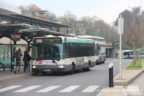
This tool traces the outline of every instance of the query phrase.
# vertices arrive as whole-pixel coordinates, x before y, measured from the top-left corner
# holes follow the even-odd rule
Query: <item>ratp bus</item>
[[[37,37],[33,39],[32,46],[32,61],[33,59],[32,66],[32,70],[33,74],[35,74],[41,72],[44,74],[47,72],[51,71],[54,72],[69,72],[73,73],[76,70],[90,70],[91,68],[92,67],[96,65],[97,56],[98,50],[97,46],[94,41],[90,40],[88,40],[72,37]]]
[[[133,50],[123,50],[122,53],[122,58],[125,59],[132,59],[133,57]],[[117,58],[120,58],[120,55],[119,50],[116,54]]]
[[[105,63],[106,59],[106,53],[105,40],[103,37],[94,36],[88,35],[84,35],[86,36],[78,36],[79,38],[86,39],[90,39],[94,40],[97,45],[99,46],[98,49],[98,55],[97,53],[98,57],[97,60],[97,64],[100,64]]]

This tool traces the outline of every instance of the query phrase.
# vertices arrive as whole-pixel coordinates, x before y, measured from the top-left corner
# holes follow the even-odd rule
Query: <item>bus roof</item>
[[[104,40],[104,38],[103,37],[93,36],[89,35],[86,35],[82,36],[77,36],[80,38],[90,39],[97,40]]]
[[[64,43],[94,43],[94,41],[86,39],[74,38],[75,37],[70,38],[72,37],[66,37],[66,40],[65,38],[61,41]]]
[[[134,50],[123,50],[123,52],[132,52]]]
[[[98,44],[102,46],[105,46],[106,42],[105,44],[105,39],[103,37],[93,36],[89,35],[86,35],[82,36],[78,36],[79,38],[84,39],[89,39],[94,40],[96,44]]]
[[[87,43],[91,44],[94,43],[94,40],[88,39],[83,39],[75,37],[71,37],[59,36],[54,36],[50,37],[34,37],[34,39],[39,38],[39,39],[42,38],[61,38],[62,39],[62,43]]]

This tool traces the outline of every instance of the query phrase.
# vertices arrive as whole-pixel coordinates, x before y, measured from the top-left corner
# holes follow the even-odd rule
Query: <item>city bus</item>
[[[105,45],[106,43],[104,38],[102,37],[94,36],[88,35],[84,35],[86,36],[77,36],[80,38],[86,39],[90,39],[94,40],[97,45],[99,46],[98,49],[98,55],[97,64],[102,64],[103,63],[104,65],[106,58],[106,49]]]
[[[132,59],[133,57],[133,50],[123,50],[122,53],[122,58],[125,59]],[[119,58],[120,57],[119,50],[116,54],[117,58]]]
[[[91,67],[95,66],[98,56],[98,48],[94,41],[92,40],[85,39],[81,39],[76,37],[66,37],[61,36],[59,37],[35,37],[32,42],[32,70],[33,74],[39,73],[40,72],[44,74],[47,72],[68,72],[73,73],[77,70],[91,70]]]

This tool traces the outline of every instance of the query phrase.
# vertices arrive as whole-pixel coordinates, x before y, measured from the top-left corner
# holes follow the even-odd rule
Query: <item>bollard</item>
[[[113,63],[110,63],[109,66],[109,87],[113,87]]]

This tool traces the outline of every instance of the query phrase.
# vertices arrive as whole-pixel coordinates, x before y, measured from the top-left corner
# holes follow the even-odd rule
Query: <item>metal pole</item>
[[[121,15],[120,18],[118,20],[118,32],[120,37],[118,38],[120,38],[119,41],[120,45],[119,49],[120,47],[119,51],[120,57],[119,70],[119,77],[121,81],[122,77],[122,38],[123,30],[124,20]]]
[[[120,50],[119,48],[120,52],[120,57],[119,70],[119,78],[122,79],[122,48],[121,44],[122,46],[121,42],[122,44],[121,37],[121,33],[120,36],[120,48],[119,46]]]
[[[27,41],[28,46],[27,44],[28,48],[27,46],[29,52],[30,50],[30,41]]]
[[[14,46],[12,47],[13,49],[12,54],[13,52],[12,62],[15,62],[15,57],[16,45],[16,41],[14,39]],[[14,65],[13,68],[14,70]]]
[[[11,73],[13,70],[13,64],[12,66],[13,59],[13,55],[12,50],[13,50],[12,46],[12,42],[10,45],[11,51]]]

